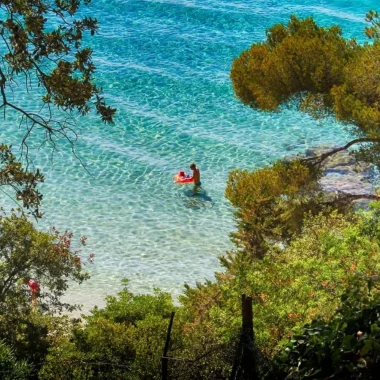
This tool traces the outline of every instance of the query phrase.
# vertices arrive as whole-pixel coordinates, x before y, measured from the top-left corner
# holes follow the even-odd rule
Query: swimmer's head
[[[190,165],[190,169],[193,170],[197,167],[196,166],[195,163],[191,163]]]
[[[184,177],[185,176],[185,172],[183,171],[181,171],[177,174],[181,177]]]

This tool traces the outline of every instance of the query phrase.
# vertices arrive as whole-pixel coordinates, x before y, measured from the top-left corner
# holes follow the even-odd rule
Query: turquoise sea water
[[[89,268],[93,278],[81,287],[73,286],[69,294],[69,300],[86,304],[85,310],[102,302],[104,295],[115,293],[120,287],[120,278],[129,277],[131,289],[136,292],[149,292],[154,285],[177,295],[182,292],[184,281],[193,284],[206,278],[212,278],[219,265],[217,257],[230,248],[229,233],[234,230],[232,210],[224,197],[225,183],[229,171],[235,168],[251,169],[263,166],[278,158],[303,151],[310,146],[347,141],[348,136],[339,124],[329,121],[319,123],[303,115],[290,111],[275,115],[256,112],[242,105],[234,97],[229,78],[229,72],[233,58],[253,43],[265,38],[265,29],[276,23],[286,22],[292,13],[302,17],[312,15],[322,25],[340,24],[345,36],[364,41],[365,13],[379,5],[377,0],[348,1],[344,0],[317,1],[285,1],[277,0],[242,1],[186,1],[174,0],[148,1],[94,0],[82,13],[98,18],[101,26],[99,35],[88,40],[94,51],[94,60],[98,67],[97,81],[104,89],[108,102],[119,109],[114,126],[103,125],[93,116],[76,119],[79,136],[77,152],[91,175],[85,171],[63,143],[59,145],[52,158],[50,149],[32,150],[33,163],[46,174],[46,182],[42,188],[46,218],[39,224],[44,228],[54,225],[88,237],[88,246],[84,253],[95,252],[95,264]],[[201,168],[203,192],[194,196],[190,187],[174,185],[171,177],[180,169],[188,170],[189,162],[194,162]],[[15,142],[22,131],[16,131],[12,119],[8,117],[1,130],[1,142]],[[27,107],[34,103],[31,95],[24,93],[16,100]]]

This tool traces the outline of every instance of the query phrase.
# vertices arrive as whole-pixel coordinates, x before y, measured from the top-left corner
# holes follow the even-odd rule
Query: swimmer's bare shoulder
[[[200,184],[200,172],[199,168],[194,164],[196,163],[192,163],[191,165],[190,163],[190,168],[193,172],[193,177],[192,175],[195,185]]]

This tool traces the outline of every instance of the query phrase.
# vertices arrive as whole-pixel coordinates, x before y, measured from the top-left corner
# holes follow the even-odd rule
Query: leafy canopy
[[[286,243],[294,233],[299,232],[302,225],[303,213],[311,209],[318,212],[322,209],[318,202],[323,194],[317,181],[320,173],[312,167],[308,168],[300,162],[295,162],[278,162],[270,166],[250,172],[243,170],[237,170],[230,172],[227,183],[226,196],[235,208],[235,217],[237,221],[238,232],[232,234],[232,241],[247,254],[255,258],[262,258],[271,243]]]
[[[369,281],[367,285],[355,280],[341,298],[341,305],[330,320],[317,319],[308,324],[297,334],[291,338],[282,354],[278,358],[278,363],[283,373],[287,374],[287,379],[299,379],[310,378],[319,379],[332,378],[343,379],[376,378],[379,370],[378,358],[380,351],[379,339],[380,335],[380,302],[378,289],[373,291],[374,286],[378,288],[378,284]]]
[[[33,365],[33,372],[38,371],[49,346],[47,326],[54,324],[52,315],[59,313],[64,310],[75,310],[78,305],[71,305],[60,300],[68,288],[69,281],[80,283],[89,277],[84,268],[85,264],[80,256],[80,251],[72,249],[72,234],[66,231],[62,233],[53,228],[50,232],[42,232],[37,230],[24,214],[12,214],[8,217],[1,216],[0,221],[0,340],[2,339],[13,348],[18,358],[28,359]],[[40,287],[33,293],[28,281],[34,281]],[[86,241],[82,239],[82,245]]]
[[[172,311],[176,309],[173,304],[171,296],[156,289],[154,295],[133,295],[126,287],[116,296],[111,296],[106,299],[107,304],[104,309],[95,308],[90,316],[85,317],[86,321],[85,325],[78,325],[72,330],[72,334],[64,337],[58,335],[49,353],[46,363],[39,374],[39,379],[50,379],[55,378],[68,379],[160,379],[161,358],[165,342],[168,325],[168,319]],[[67,361],[74,364],[67,369]]]
[[[35,127],[42,127],[49,138],[56,134],[62,134],[66,136],[71,127],[66,120],[60,121],[53,118],[52,106],[67,112],[78,111],[83,115],[88,113],[93,105],[103,121],[112,122],[115,109],[106,105],[101,95],[101,90],[93,82],[95,67],[92,61],[92,52],[90,48],[81,46],[84,35],[87,31],[93,36],[98,29],[97,20],[89,17],[79,18],[77,13],[81,4],[88,5],[92,0],[63,0],[51,2],[44,0],[35,1],[0,1],[0,34],[2,42],[0,69],[0,108],[15,110],[21,114],[21,122],[25,121],[27,128],[26,138]],[[45,117],[39,113],[30,112],[13,103],[11,93],[16,92],[21,78],[24,82],[27,92],[40,87],[41,100],[50,117]]]
[[[378,13],[372,11],[367,14],[367,21],[371,23],[371,27],[367,28],[367,35],[375,40],[372,44],[359,45],[355,40],[345,40],[339,27],[319,27],[312,18],[300,19],[292,15],[287,25],[279,24],[267,30],[266,41],[253,44],[250,48],[242,53],[233,63],[231,73],[232,84],[236,95],[243,103],[257,109],[268,111],[276,111],[283,105],[298,105],[300,109],[318,117],[332,114],[340,121],[354,125],[353,131],[357,134],[358,140],[354,143],[368,143],[361,148],[369,155],[369,159],[378,161],[380,134],[380,84],[379,69],[380,47],[379,34],[380,26]]]
[[[15,192],[17,201],[21,202],[23,207],[29,210],[30,213],[37,217],[41,217],[42,215],[40,208],[42,196],[38,189],[38,184],[44,181],[44,177],[38,169],[33,172],[31,172],[23,168],[21,163],[17,161],[11,150],[11,147],[4,145],[0,145],[0,186],[7,186]]]
[[[72,234],[66,231],[62,235],[58,230],[54,229],[49,233],[38,231],[28,219],[23,215],[12,214],[10,217],[0,217],[0,302],[1,314],[0,321],[6,320],[5,315],[9,313],[16,313],[24,309],[29,310],[31,301],[31,295],[25,281],[31,279],[35,280],[42,286],[38,299],[38,306],[41,310],[53,312],[69,306],[61,302],[60,298],[68,288],[68,281],[71,280],[80,283],[89,277],[83,270],[83,264],[79,255],[80,252],[72,249],[71,244]]]
[[[231,78],[236,96],[245,104],[264,111],[279,111],[283,105],[298,105],[300,109],[317,117],[334,114],[337,119],[347,123],[353,123],[357,138],[340,147],[315,157],[299,158],[290,161],[279,161],[267,167],[250,172],[237,170],[230,173],[225,194],[234,207],[238,231],[231,236],[239,250],[226,256],[225,265],[242,256],[262,258],[270,245],[287,244],[293,236],[301,230],[305,218],[310,212],[314,215],[320,212],[328,213],[334,210],[346,212],[355,200],[362,198],[378,200],[378,196],[373,194],[325,193],[317,183],[323,173],[323,166],[326,159],[356,144],[361,144],[360,156],[374,164],[378,163],[380,148],[380,87],[379,64],[380,60],[379,15],[375,12],[369,12],[366,19],[373,25],[367,29],[368,36],[374,38],[374,43],[361,46],[354,40],[345,40],[339,27],[319,27],[311,17],[302,20],[292,15],[287,25],[279,24],[267,30],[265,41],[254,44],[234,61],[231,71]]]
[[[215,335],[228,340],[238,331],[241,325],[241,314],[240,295],[245,294],[253,298],[255,336],[258,348],[270,357],[281,349],[282,342],[290,337],[294,329],[298,329],[318,317],[325,319],[331,318],[340,304],[340,298],[357,278],[366,285],[368,280],[380,272],[380,229],[378,210],[364,215],[352,215],[350,219],[337,213],[333,213],[326,216],[321,214],[314,216],[309,215],[302,230],[284,247],[272,246],[261,260],[235,260],[230,263],[224,272],[216,274],[216,282],[203,285],[198,285],[196,289],[188,289],[181,300],[188,311],[192,313],[193,318]]]

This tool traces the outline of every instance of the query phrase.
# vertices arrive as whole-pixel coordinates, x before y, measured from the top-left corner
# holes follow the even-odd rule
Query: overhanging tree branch
[[[92,0],[80,0],[58,1],[41,0],[37,1],[0,1],[0,11],[3,16],[0,21],[0,40],[3,48],[0,54],[0,108],[5,120],[6,112],[15,113],[19,115],[14,127],[25,128],[25,132],[21,140],[20,156],[26,159],[26,167],[16,160],[11,151],[11,146],[0,145],[0,186],[7,186],[16,192],[15,201],[19,201],[36,217],[41,216],[39,208],[42,197],[38,190],[38,184],[44,180],[39,170],[29,171],[29,139],[32,134],[41,133],[42,137],[41,145],[50,144],[54,153],[59,137],[69,142],[72,153],[86,170],[85,166],[75,150],[75,144],[78,138],[75,114],[86,115],[92,110],[96,112],[104,123],[112,123],[116,110],[108,106],[102,96],[102,89],[95,84],[93,78],[96,69],[93,63],[91,49],[82,45],[86,33],[93,35],[98,31],[98,23],[95,18],[81,17],[78,13],[80,6],[89,4]],[[26,107],[17,102],[19,90],[40,98],[31,106]]]
[[[315,164],[320,164],[329,157],[339,152],[347,150],[350,147],[356,144],[365,143],[376,143],[380,142],[380,138],[372,138],[368,137],[366,138],[361,138],[355,139],[351,141],[345,145],[331,150],[320,155],[301,159],[300,162],[304,164],[308,163]]]
[[[55,2],[53,6],[48,0],[42,0],[37,8],[33,2],[12,2],[0,3],[0,10],[3,10],[5,17],[0,23],[0,34],[5,46],[5,52],[1,55],[2,65],[0,75],[1,96],[3,101],[0,107],[5,109],[9,106],[49,132],[47,135],[49,140],[57,135],[51,134],[54,129],[56,133],[61,129],[65,129],[66,120],[61,121],[55,120],[57,129],[42,115],[37,115],[8,102],[6,94],[7,90],[13,91],[13,85],[20,74],[24,74],[28,82],[24,84],[27,90],[31,89],[31,79],[36,78],[37,84],[46,94],[41,100],[44,105],[52,106],[61,111],[67,112],[78,111],[83,115],[88,113],[93,108],[105,123],[112,123],[115,109],[108,107],[100,96],[101,90],[92,81],[91,75],[95,70],[91,56],[91,48],[81,48],[85,31],[94,35],[98,29],[97,20],[89,17],[77,18],[76,14],[80,6],[89,4],[91,0],[81,0],[73,2]],[[59,16],[60,24],[54,28],[46,28],[49,18]],[[63,137],[68,138],[67,133],[62,133]],[[6,89],[5,82],[10,83]]]

